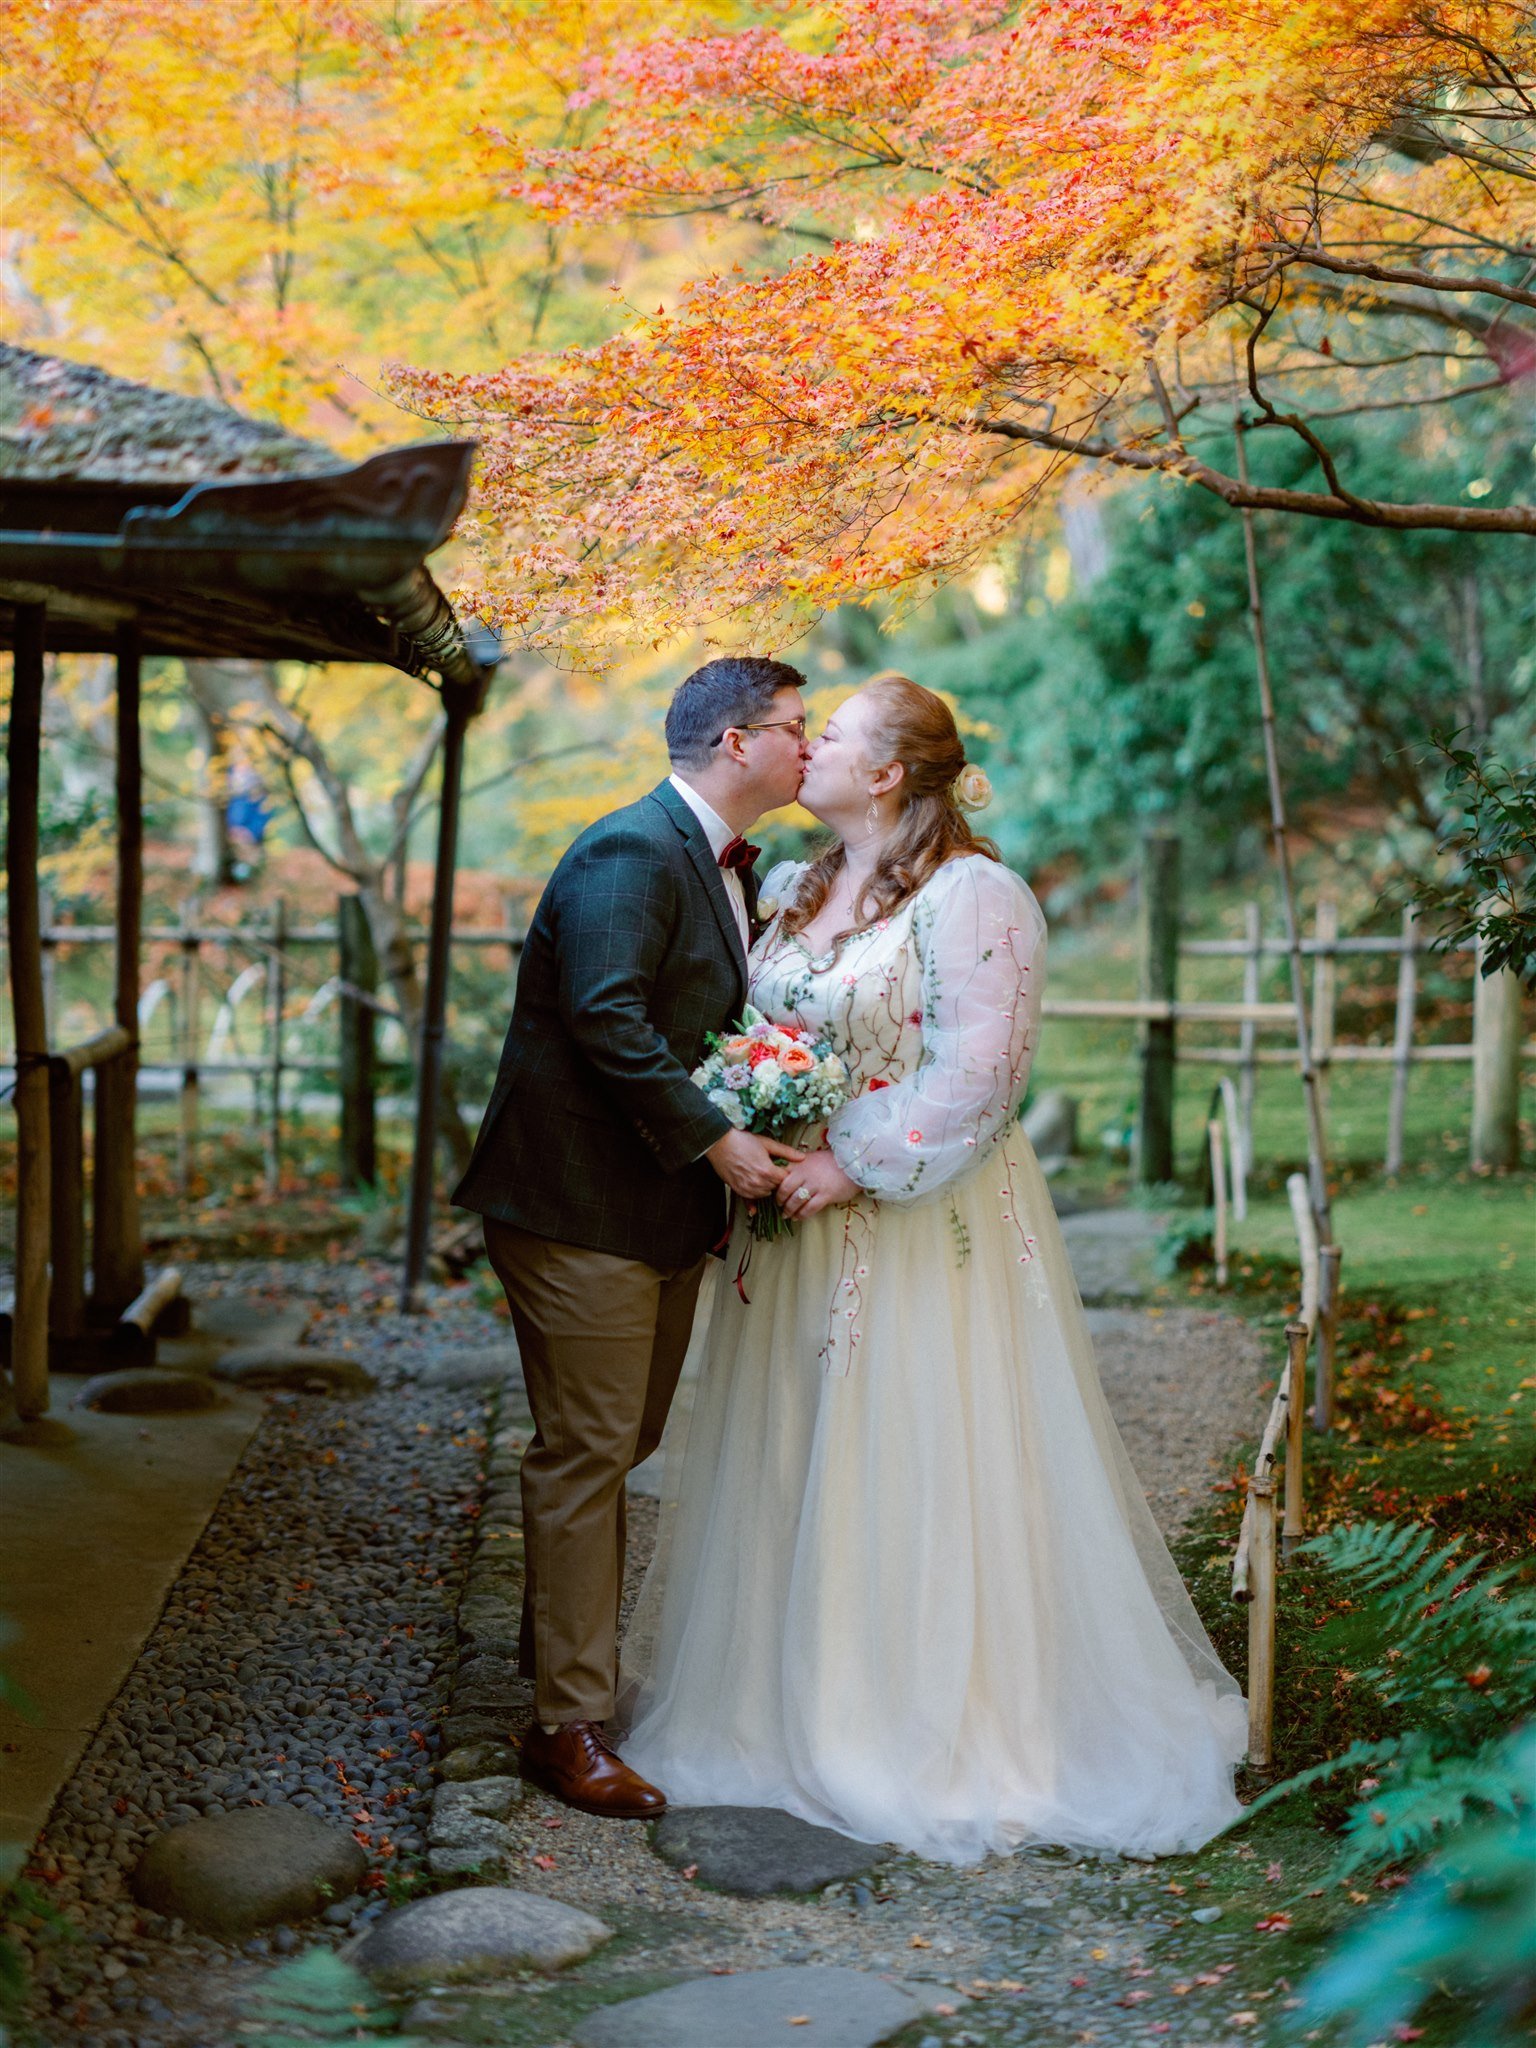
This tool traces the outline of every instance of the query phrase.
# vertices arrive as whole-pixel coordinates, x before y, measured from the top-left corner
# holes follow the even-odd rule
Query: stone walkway
[[[746,2048],[787,2039],[855,2048],[894,2038],[915,2048],[1263,2038],[1269,1981],[1231,1995],[1246,1943],[1197,1904],[1207,1865],[1084,1861],[1054,1850],[1026,1852],[963,1872],[831,1842],[828,1864],[778,1816],[675,1816],[654,1844],[644,1824],[596,1822],[521,1786],[505,1738],[525,1724],[530,1703],[507,1658],[519,1584],[515,1461],[526,1432],[506,1328],[459,1288],[434,1290],[430,1315],[406,1321],[384,1310],[393,1277],[379,1267],[205,1269],[199,1289],[277,1287],[321,1311],[308,1339],[368,1368],[381,1391],[352,1398],[272,1392],[265,1419],[140,1660],[56,1808],[31,1865],[64,1925],[22,1925],[37,1971],[17,2039],[95,2048],[224,2048],[276,1959],[320,1942],[343,1946],[395,2000],[407,2031],[442,2048]],[[1235,1319],[1154,1305],[1091,1310],[1108,1394],[1164,1530],[1177,1528],[1255,1418],[1267,1360]],[[364,1888],[305,1922],[218,1933],[137,1901],[129,1879],[147,1843],[171,1822],[216,1823],[276,1802],[296,1808],[364,1849]],[[1134,1301],[1152,1228],[1073,1219],[1075,1237],[1098,1241],[1100,1300]],[[632,1500],[630,1598],[654,1537],[654,1502]],[[470,1529],[479,1528],[475,1573],[453,1635]],[[790,1891],[760,1890],[779,1856]],[[747,1872],[759,1896],[723,1889]],[[501,1411],[488,1443],[485,1400]]]

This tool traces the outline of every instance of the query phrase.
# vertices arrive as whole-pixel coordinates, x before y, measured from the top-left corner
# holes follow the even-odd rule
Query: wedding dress
[[[1237,1815],[1231,1768],[1245,1747],[1244,1705],[1202,1628],[1142,1495],[1102,1396],[1080,1299],[1044,1180],[1017,1119],[1038,1029],[1046,927],[1036,901],[1017,875],[978,854],[945,864],[899,911],[819,958],[773,916],[752,955],[751,1001],[770,1018],[813,1027],[845,1058],[855,1095],[826,1129],[833,1154],[866,1193],[752,1249],[740,1296],[730,1284],[749,1242],[739,1216],[707,1336],[687,1440],[666,1481],[661,1540],[624,1653],[633,1709],[624,1758],[679,1805],[760,1805],[956,1864],[1030,1840],[1147,1854],[1194,1849]],[[767,876],[761,910],[774,913],[800,872],[792,863]]]

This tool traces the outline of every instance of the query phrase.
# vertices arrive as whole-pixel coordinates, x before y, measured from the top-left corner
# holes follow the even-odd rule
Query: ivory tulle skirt
[[[774,1806],[852,1836],[960,1864],[1031,1841],[1145,1854],[1195,1849],[1238,1815],[1231,1774],[1246,1741],[1243,1701],[1208,1641],[1143,1497],[1102,1397],[1083,1310],[1047,1187],[1018,1128],[982,1167],[917,1202],[825,1211],[782,1240],[753,1248],[742,1302],[731,1283],[747,1241],[739,1221],[699,1350],[692,1412],[669,1454],[660,1541],[624,1651],[631,1728],[623,1754],[676,1803]]]

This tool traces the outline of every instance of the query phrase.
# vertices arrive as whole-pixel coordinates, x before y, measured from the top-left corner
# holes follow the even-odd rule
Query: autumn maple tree
[[[97,361],[116,372],[226,400],[357,457],[409,437],[413,425],[378,388],[385,357],[424,349],[462,369],[496,364],[511,349],[596,337],[611,326],[605,287],[617,270],[645,281],[668,275],[686,227],[633,231],[544,218],[509,188],[491,130],[498,122],[529,145],[583,140],[589,118],[574,107],[584,64],[609,51],[620,24],[601,9],[543,7],[520,0],[251,0],[212,9],[196,0],[0,0],[0,328],[11,342]],[[217,763],[230,747],[260,753],[290,789],[300,830],[362,897],[402,1019],[413,1038],[422,998],[404,900],[404,843],[429,798],[443,720],[419,687],[379,690],[377,676],[210,662],[186,664],[206,755],[205,824],[221,832],[225,793]],[[487,723],[507,717],[510,692],[503,686]],[[653,21],[680,19],[660,0]]]
[[[554,147],[504,132],[505,185],[554,224],[683,215],[749,222],[761,237],[761,260],[704,269],[672,304],[636,303],[628,330],[592,348],[523,352],[494,372],[399,368],[395,392],[427,418],[483,438],[471,598],[508,630],[580,663],[638,630],[658,639],[699,625],[776,632],[833,602],[885,593],[912,600],[998,544],[1068,464],[1169,474],[1237,506],[1395,527],[1536,535],[1536,504],[1491,502],[1485,478],[1452,503],[1381,502],[1353,488],[1327,437],[1341,414],[1503,404],[1526,429],[1536,356],[1536,9],[1520,0],[1032,0],[841,0],[812,14],[767,0],[734,33],[657,34],[590,61],[571,109],[595,125],[581,144]],[[1283,440],[1305,451],[1309,475],[1267,479],[1265,450]]]

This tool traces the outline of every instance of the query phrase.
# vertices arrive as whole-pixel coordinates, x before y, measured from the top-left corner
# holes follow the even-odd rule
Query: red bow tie
[[[742,837],[736,836],[718,853],[718,864],[723,869],[741,872],[751,868],[760,856],[761,848],[751,844]]]

